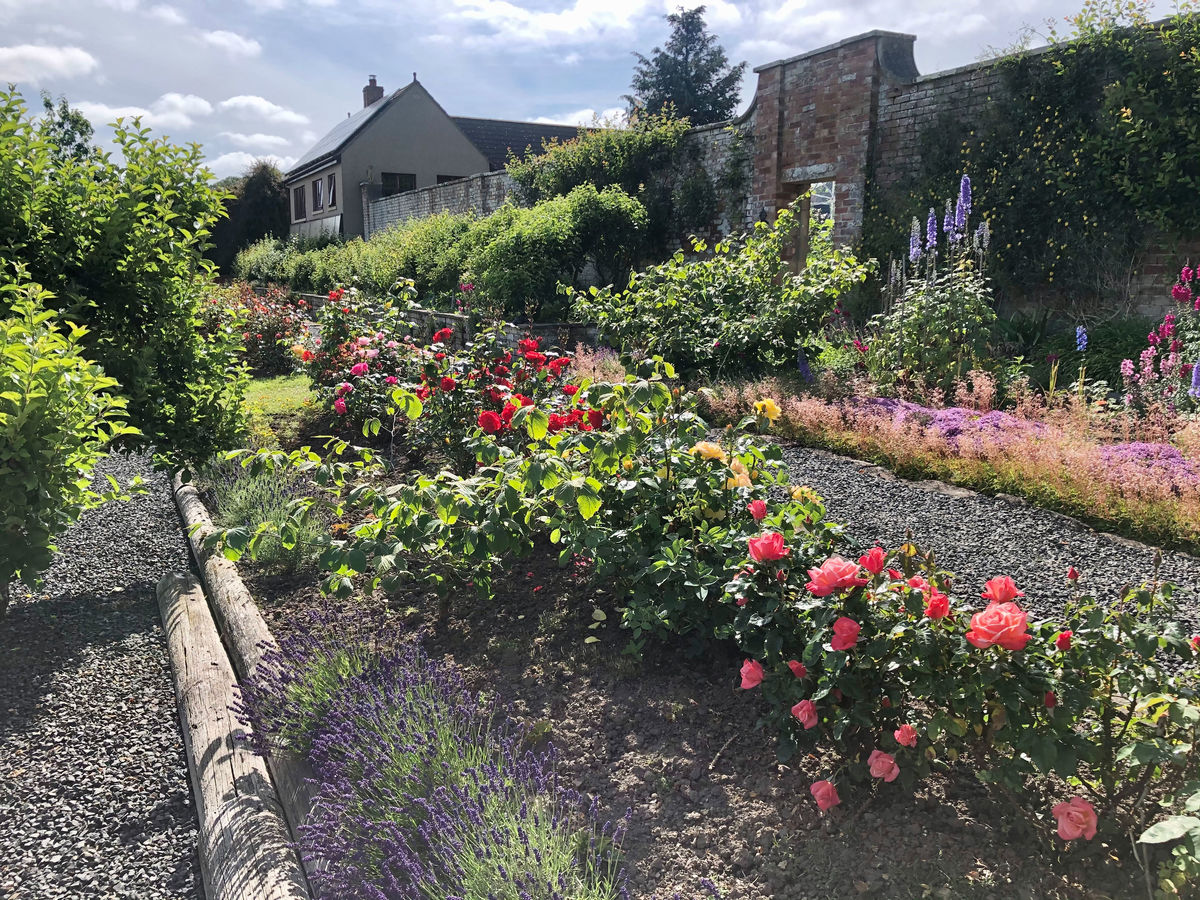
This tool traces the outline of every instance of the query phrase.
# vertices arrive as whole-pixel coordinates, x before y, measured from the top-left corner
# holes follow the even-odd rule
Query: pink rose
[[[767,509],[765,501],[758,499],[749,503],[747,507],[748,510],[756,521],[761,521],[767,515]]]
[[[918,739],[918,734],[916,730],[912,725],[905,723],[895,730],[893,735],[898,744],[909,747],[915,747]]]
[[[748,658],[743,664],[740,671],[741,677],[741,685],[742,689],[750,689],[759,685],[763,679],[763,666],[758,662]]]
[[[762,535],[748,540],[749,552],[751,556],[756,562],[763,563],[778,561],[789,555],[790,550],[785,547],[783,535],[776,532],[767,532]]]
[[[973,615],[970,622],[971,629],[966,633],[966,639],[975,647],[983,649],[996,645],[1008,650],[1023,650],[1031,636],[1028,632],[1027,613],[1011,602],[992,602],[986,609]]]
[[[1013,580],[1010,576],[997,576],[985,582],[985,591],[980,595],[992,603],[1009,603],[1017,597],[1024,597],[1024,592],[1017,589]]]
[[[885,564],[887,553],[880,547],[874,547],[866,554],[860,557],[858,561],[861,566],[873,575],[878,575],[882,573]]]
[[[347,405],[345,401],[342,397],[337,397],[334,402],[334,408],[338,415],[344,415],[347,411]]]
[[[387,376],[384,382],[390,386],[396,385],[398,382],[398,378],[395,376]]]
[[[872,752],[867,760],[871,776],[877,778],[881,778],[886,782],[893,782],[899,774],[899,767],[892,755],[877,749]]]
[[[949,613],[949,597],[934,590],[929,597],[924,612],[925,616],[931,619],[938,619],[946,617]]]
[[[796,678],[803,679],[808,674],[806,666],[802,663],[796,660],[790,660],[787,664]]]
[[[860,625],[853,620],[843,616],[834,621],[833,630],[834,635],[831,642],[832,650],[849,650],[856,645],[860,631]]]
[[[1091,803],[1076,795],[1070,801],[1057,804],[1052,809],[1052,813],[1058,821],[1058,835],[1064,840],[1073,840],[1082,837],[1090,841],[1096,836],[1098,822],[1096,813]]]
[[[826,780],[820,780],[813,783],[810,790],[820,810],[825,811],[840,803],[840,798],[833,784]]]
[[[832,556],[818,568],[808,570],[810,580],[805,586],[814,597],[825,597],[842,590],[867,584],[867,579],[858,576],[859,569],[857,565],[838,556]]]
[[[818,717],[815,705],[811,700],[806,699],[797,703],[791,708],[791,712],[794,717],[799,720],[806,730],[813,728],[818,724]]]

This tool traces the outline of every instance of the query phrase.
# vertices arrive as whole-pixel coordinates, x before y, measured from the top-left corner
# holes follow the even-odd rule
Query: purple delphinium
[[[912,220],[910,239],[909,260],[914,263],[917,262],[921,255],[921,248],[920,225],[919,220],[914,216]]]
[[[797,355],[797,370],[802,380],[806,383],[811,383],[813,379],[811,368],[803,348],[799,348]]]
[[[1087,350],[1088,342],[1088,333],[1084,325],[1078,325],[1076,328],[1076,341],[1077,351],[1081,353],[1085,352]]]
[[[1188,392],[1190,396],[1194,399],[1200,400],[1200,362],[1193,365],[1191,375],[1191,385]]]
[[[944,208],[942,229],[951,243],[957,242],[958,236],[954,226],[955,224],[953,203],[950,199],[946,199]]]
[[[926,232],[926,251],[932,253],[936,251],[938,236],[937,216],[934,208],[930,207],[927,221]]]
[[[960,184],[960,188],[955,211],[955,231],[959,238],[966,235],[968,222],[971,211],[972,196],[969,175],[963,174]]]

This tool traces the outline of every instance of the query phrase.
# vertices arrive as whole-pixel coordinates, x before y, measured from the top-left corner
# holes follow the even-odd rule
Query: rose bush
[[[292,372],[299,362],[293,348],[303,336],[304,322],[312,315],[304,298],[293,298],[278,288],[270,287],[261,296],[246,282],[226,286],[209,288],[201,317],[201,329],[208,334],[223,331],[241,336],[246,362],[256,375],[277,375]]]

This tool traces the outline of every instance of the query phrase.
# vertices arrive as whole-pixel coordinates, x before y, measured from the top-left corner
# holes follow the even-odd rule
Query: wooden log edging
[[[159,580],[157,594],[172,669],[187,760],[199,825],[199,862],[207,900],[310,900],[307,878],[293,844],[280,802],[265,765],[237,736],[241,729],[232,711],[234,675],[199,581],[191,574],[168,573]]]
[[[215,529],[194,485],[185,483],[177,473],[173,479],[174,495],[197,567],[203,579],[212,610],[238,679],[244,680],[252,676],[267,650],[277,649],[278,645],[233,563],[224,557],[219,549],[204,547],[204,541]],[[305,759],[286,751],[273,751],[268,755],[267,763],[294,842],[300,844],[300,826],[308,821],[314,805],[313,772]],[[321,866],[318,860],[306,856],[302,859],[313,897],[319,896],[312,878]]]

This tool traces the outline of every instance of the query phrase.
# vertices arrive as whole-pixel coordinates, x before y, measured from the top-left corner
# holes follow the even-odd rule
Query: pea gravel
[[[1081,588],[1101,598],[1117,598],[1124,584],[1139,584],[1153,577],[1155,548],[1097,532],[1080,521],[1015,500],[989,496],[935,482],[908,482],[866,463],[814,449],[786,445],[783,454],[795,484],[808,484],[825,499],[828,519],[846,524],[851,542],[864,549],[878,543],[890,549],[902,543],[910,533],[920,547],[934,551],[939,565],[955,573],[954,593],[963,601],[985,605],[979,597],[986,580],[994,575],[1010,575],[1027,596],[1020,602],[1038,616],[1058,615],[1069,596],[1065,573],[1072,564],[1082,573]],[[1179,604],[1193,629],[1200,617],[1200,558],[1182,553],[1164,552],[1159,577],[1177,584]]]
[[[56,900],[60,898],[197,898],[201,896],[196,857],[197,826],[154,586],[164,572],[188,570],[188,550],[166,480],[141,457],[109,456],[97,469],[124,482],[138,473],[148,482],[148,494],[88,512],[59,542],[59,553],[42,586],[31,592],[17,587],[6,620],[0,620],[0,898],[7,900]]]

